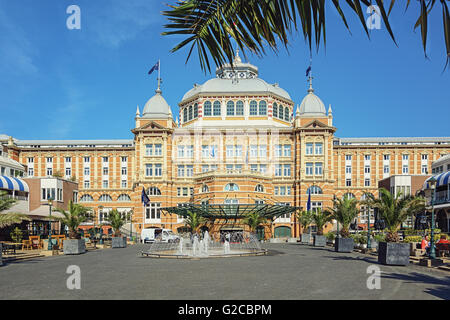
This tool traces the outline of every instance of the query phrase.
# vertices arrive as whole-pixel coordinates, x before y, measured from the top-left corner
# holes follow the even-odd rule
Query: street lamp
[[[432,191],[431,194],[431,204],[432,208],[431,215],[431,230],[430,237],[431,235],[430,248],[429,257],[430,259],[434,259],[436,258],[434,242],[434,227],[435,223],[434,216],[434,199],[436,184],[437,180],[433,177],[431,177],[428,181],[429,184]]]
[[[336,238],[340,237],[339,236],[339,222],[336,218],[336,229],[337,227],[336,234]],[[333,195],[333,205],[335,205],[336,199],[336,195]]]
[[[102,244],[103,244],[102,232],[102,228],[100,219],[100,215],[103,215],[102,208],[103,210],[103,206],[101,205],[97,208],[99,208],[99,227],[101,231],[100,232],[100,238],[99,243]]]
[[[52,224],[51,220],[52,210],[52,204],[54,199],[51,197],[46,200],[48,200],[49,210],[49,228],[48,245],[48,250],[52,250]]]

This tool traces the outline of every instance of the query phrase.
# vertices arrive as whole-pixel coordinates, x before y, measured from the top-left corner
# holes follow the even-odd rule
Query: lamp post
[[[339,222],[336,218],[336,227],[337,229],[336,234],[336,238],[340,237],[339,236]],[[333,203],[335,204],[336,199],[336,195],[333,195]]]
[[[48,245],[48,250],[52,250],[52,224],[51,220],[52,208],[53,199],[51,196],[49,199],[48,197],[49,213],[49,228]]]
[[[100,238],[99,243],[102,244],[103,244],[102,231],[101,223],[100,219],[100,215],[104,213],[102,211],[103,207],[101,204],[98,208],[99,208],[99,227],[101,231],[100,232]]]
[[[432,205],[431,214],[431,227],[430,238],[431,236],[430,247],[429,258],[431,259],[435,259],[436,257],[435,253],[434,234],[434,227],[435,223],[434,216],[434,200],[436,184],[437,180],[433,177],[432,176],[428,182],[430,185],[432,191],[431,194],[431,207]]]

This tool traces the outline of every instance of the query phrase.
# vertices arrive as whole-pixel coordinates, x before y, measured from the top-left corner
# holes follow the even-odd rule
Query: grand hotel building
[[[336,137],[331,104],[328,109],[315,93],[310,79],[306,96],[297,108],[290,95],[277,84],[269,84],[259,77],[257,67],[242,61],[237,54],[232,68],[229,64],[216,70],[216,77],[200,85],[196,84],[184,95],[179,104],[179,114],[176,120],[158,85],[155,96],[148,100],[141,114],[138,106],[132,140],[19,140],[10,138],[4,145],[4,150],[14,159],[26,166],[28,176],[42,177],[57,175],[78,181],[78,202],[93,209],[98,223],[103,221],[108,211],[117,207],[121,212],[133,210],[133,230],[138,231],[145,227],[160,226],[176,231],[184,227],[183,220],[158,208],[179,206],[184,203],[235,204],[269,203],[305,207],[310,189],[313,208],[330,207],[334,196],[342,197],[345,193],[360,199],[365,191],[377,193],[379,180],[394,175],[430,175],[431,163],[450,151],[450,138],[348,138]],[[265,231],[265,237],[299,236],[300,228],[293,215],[278,217]],[[150,206],[144,208],[141,201],[141,192],[144,187],[150,199]],[[360,222],[364,223],[368,217],[361,213]]]

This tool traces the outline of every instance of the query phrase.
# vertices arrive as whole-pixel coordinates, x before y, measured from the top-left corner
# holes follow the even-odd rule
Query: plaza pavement
[[[141,257],[140,252],[149,245],[136,245],[123,249],[108,249],[91,251],[79,256],[55,256],[17,262],[12,262],[0,267],[0,299],[175,299],[186,300],[217,299],[221,300],[260,299],[274,300],[285,299],[450,299],[450,276],[448,272],[431,270],[418,266],[398,267],[379,265],[375,256],[368,256],[357,253],[336,253],[330,248],[316,248],[294,243],[284,244],[264,244],[271,254],[264,256],[191,260],[177,259],[158,259]],[[78,265],[81,271],[81,290],[67,290],[66,281],[69,276],[66,272],[68,265]],[[368,276],[367,269],[370,265],[377,265],[381,270],[381,289],[369,290],[366,285]]]

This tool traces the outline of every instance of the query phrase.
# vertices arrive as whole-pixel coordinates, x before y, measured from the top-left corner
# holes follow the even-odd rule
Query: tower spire
[[[158,86],[156,90],[154,91],[158,94],[161,94],[162,93],[161,86],[162,78],[161,80],[160,72],[161,68],[160,63],[160,58],[158,61],[158,79],[157,77]]]

